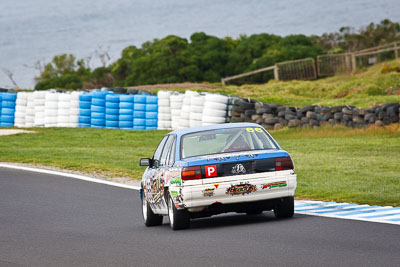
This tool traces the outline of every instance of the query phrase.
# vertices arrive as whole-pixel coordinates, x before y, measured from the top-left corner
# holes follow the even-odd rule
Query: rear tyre
[[[146,197],[143,193],[142,200],[142,213],[144,221],[144,224],[147,226],[156,226],[161,225],[163,220],[163,216],[155,214],[153,212],[147,201]]]
[[[294,197],[286,197],[288,198],[284,198],[275,206],[274,211],[276,218],[288,218],[293,216],[294,214]]]
[[[170,227],[174,230],[179,230],[188,228],[190,225],[190,218],[188,212],[185,210],[177,210],[175,206],[171,197],[170,195],[168,198],[168,214],[170,223]]]

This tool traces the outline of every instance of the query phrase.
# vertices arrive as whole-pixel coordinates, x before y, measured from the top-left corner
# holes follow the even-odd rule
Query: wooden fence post
[[[313,65],[312,63],[314,75],[314,79],[317,79],[317,75],[316,64],[318,64],[318,60],[317,63],[313,58],[312,61]]]
[[[279,75],[278,68],[277,64],[275,64],[274,69],[274,79],[277,81],[279,81]]]
[[[351,54],[352,68],[352,74],[355,74],[356,72],[356,60],[355,53],[353,53]]]
[[[225,85],[225,79],[223,78],[221,78],[221,81],[222,85]]]
[[[397,43],[394,43],[394,47],[395,51],[394,49],[395,56],[395,59],[398,59],[398,54]]]

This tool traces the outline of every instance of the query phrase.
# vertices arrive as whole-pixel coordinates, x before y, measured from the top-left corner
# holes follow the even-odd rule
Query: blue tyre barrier
[[[78,124],[79,128],[90,128],[91,127],[90,123],[80,123]]]
[[[1,122],[4,123],[12,123],[13,125],[14,121],[14,116],[2,115],[1,118]]]
[[[138,111],[134,110],[133,113],[133,117],[136,118],[143,118],[143,120],[146,116],[146,112],[142,111]]]
[[[97,126],[104,126],[105,124],[105,120],[103,119],[99,119],[91,118],[91,125],[94,126],[92,125]]]
[[[146,126],[145,129],[148,130],[157,130],[157,127],[150,126]]]
[[[145,114],[145,118],[148,119],[157,119],[158,117],[158,113],[156,112],[146,112]]]
[[[118,123],[119,119],[119,115],[114,115],[106,114],[105,118],[107,122],[108,121],[117,121]]]
[[[146,102],[146,95],[134,95],[134,103],[141,103],[145,104]]]
[[[158,110],[158,105],[156,104],[147,104],[146,107],[146,111],[149,112],[157,112]]]
[[[0,125],[0,127],[10,127],[14,126],[14,123],[1,122]]]
[[[79,107],[82,109],[90,109],[91,107],[91,101],[80,101],[79,103]]]
[[[91,114],[91,109],[80,109],[79,112],[79,116],[89,116],[90,118]]]
[[[145,121],[147,120],[143,119],[136,118],[133,120],[134,126],[145,126],[146,122]]]
[[[120,101],[119,96],[120,95],[108,94],[105,98],[107,102],[111,102],[118,103]]]
[[[91,102],[92,98],[92,95],[88,94],[80,94],[79,96],[79,100],[83,102]]]
[[[136,130],[146,130],[146,127],[144,126],[134,126],[133,129]]]
[[[118,96],[120,97],[120,102],[132,102],[133,104],[134,100],[134,96],[132,95],[122,95]]]
[[[109,121],[107,119],[105,125],[108,129],[109,127],[118,128],[119,124],[119,122],[117,121]]]
[[[15,109],[6,108],[2,108],[0,112],[0,114],[4,115],[13,116],[14,116],[15,112]]]
[[[95,92],[91,93],[93,94],[93,99],[91,100],[97,99],[101,99],[105,100],[106,96],[106,95],[112,93],[109,91],[97,91],[99,92]]]
[[[105,99],[93,98],[92,101],[92,105],[99,106],[103,106],[104,108],[106,101],[105,103]]]
[[[122,109],[133,109],[134,107],[134,103],[132,102],[120,102],[119,104],[119,108]]]
[[[15,105],[15,101],[9,101],[5,100],[4,96],[3,95],[2,108],[9,108],[14,109],[16,104]]]
[[[131,115],[119,115],[119,121],[133,121],[133,116]]]
[[[133,121],[119,121],[119,128],[123,129],[128,128],[133,128]]]
[[[141,103],[134,103],[134,110],[137,111],[145,111],[146,109],[146,105]]]
[[[157,119],[147,119],[146,122],[145,126],[153,127],[157,127]]]
[[[119,109],[112,109],[106,108],[105,113],[111,115],[118,115],[119,113]]]
[[[152,96],[147,96],[146,99],[146,103],[149,104],[157,104],[158,102],[158,97],[154,95],[150,95]]]
[[[91,111],[93,112],[104,113],[105,111],[105,107],[103,106],[99,106],[91,105]]]
[[[93,112],[92,110],[91,117],[93,119],[103,119],[104,121],[105,117],[105,113]]]
[[[89,124],[89,127],[91,122],[91,117],[85,116],[79,116],[78,119],[79,124]]]
[[[119,109],[119,102],[106,102],[105,107],[108,108],[115,109]]]
[[[133,111],[134,113],[133,109],[119,109],[119,114],[122,115],[133,115]]]
[[[92,123],[91,128],[103,129],[106,127],[103,125],[93,125]]]
[[[2,101],[6,101],[15,102],[17,97],[17,94],[15,93],[4,93],[2,99]]]

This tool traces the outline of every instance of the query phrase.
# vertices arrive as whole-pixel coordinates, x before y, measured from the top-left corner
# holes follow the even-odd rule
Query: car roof
[[[188,128],[176,130],[170,133],[171,134],[175,134],[179,137],[186,134],[191,133],[204,131],[211,130],[223,129],[232,128],[251,127],[262,127],[258,124],[254,123],[226,123],[222,124],[219,124],[203,126],[198,127]]]

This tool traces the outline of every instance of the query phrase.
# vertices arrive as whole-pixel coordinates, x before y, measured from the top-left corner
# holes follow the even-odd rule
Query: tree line
[[[350,27],[341,27],[338,32],[324,34],[320,36],[290,35],[285,37],[263,33],[249,36],[241,35],[237,38],[226,37],[220,38],[201,32],[192,34],[189,40],[174,35],[170,35],[162,39],[156,39],[143,43],[141,47],[129,46],[123,50],[119,59],[108,65],[92,69],[84,59],[77,60],[73,55],[65,54],[55,56],[51,62],[45,64],[36,80],[35,89],[39,90],[53,88],[73,89],[144,85],[151,84],[192,82],[219,82],[220,78],[270,66],[283,61],[300,59],[310,57],[315,58],[319,55],[350,52],[400,40],[400,24],[386,19],[377,24],[371,23],[367,26],[356,30]],[[249,83],[260,83],[272,78],[268,72],[245,79]]]

